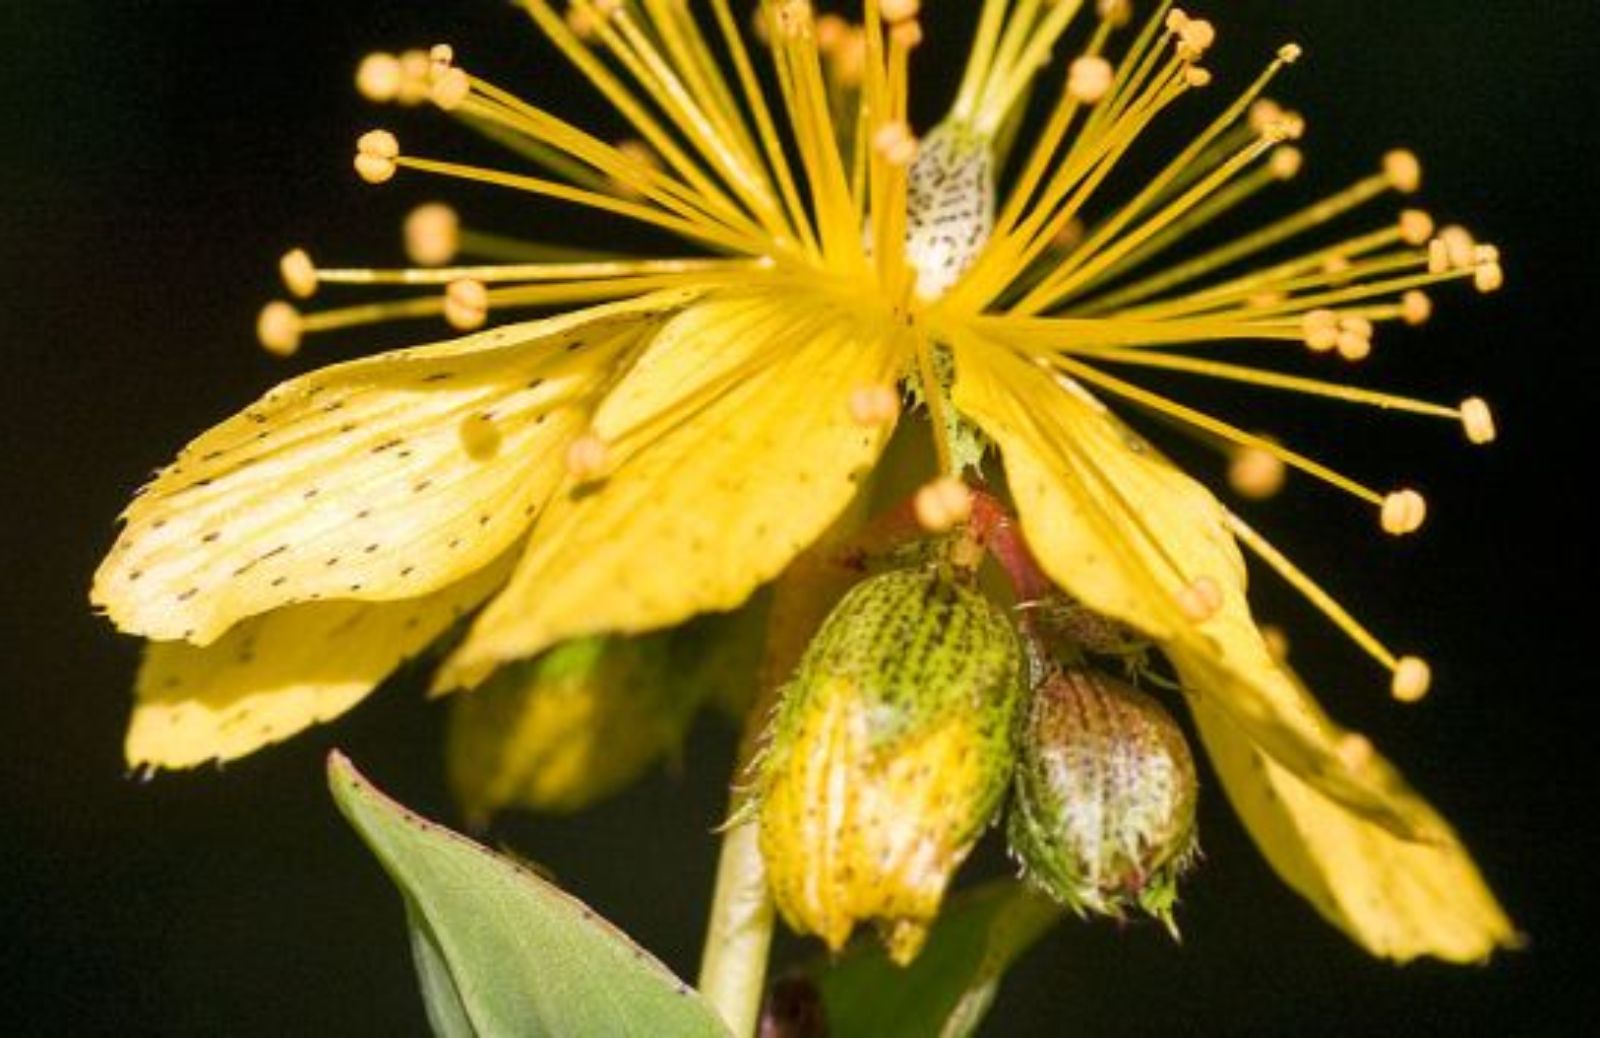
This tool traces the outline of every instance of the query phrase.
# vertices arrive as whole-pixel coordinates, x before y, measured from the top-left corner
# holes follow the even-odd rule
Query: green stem
[[[736,1038],[754,1034],[765,988],[765,977],[774,921],[774,907],[768,891],[765,867],[758,844],[759,827],[753,820],[732,825],[723,834],[717,878],[698,983],[701,994],[718,1010]]]

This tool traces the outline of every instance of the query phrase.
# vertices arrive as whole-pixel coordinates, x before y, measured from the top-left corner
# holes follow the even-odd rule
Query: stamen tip
[[[1299,148],[1285,145],[1273,149],[1269,161],[1269,167],[1273,176],[1282,181],[1293,179],[1303,167],[1305,157]]]
[[[1067,89],[1070,96],[1082,104],[1097,104],[1109,91],[1114,78],[1114,69],[1107,60],[1097,55],[1078,57],[1069,68]]]
[[[1227,477],[1230,487],[1242,497],[1252,500],[1266,500],[1278,494],[1286,482],[1286,465],[1276,454],[1262,447],[1251,445],[1234,450],[1228,466]]]
[[[610,458],[610,452],[605,442],[593,433],[585,433],[570,443],[565,456],[565,462],[569,475],[577,482],[589,482],[600,478],[606,474]]]
[[[392,133],[382,130],[373,130],[363,135],[357,142],[357,154],[353,166],[364,181],[373,184],[382,184],[394,176],[399,149],[398,141]]]
[[[1480,397],[1471,397],[1460,404],[1460,414],[1463,427],[1469,441],[1476,445],[1485,445],[1493,442],[1497,436],[1497,429],[1493,413],[1488,403]]]
[[[898,418],[900,411],[900,396],[893,386],[885,385],[864,385],[856,388],[851,392],[848,403],[849,411],[853,420],[863,426],[874,426],[892,424]]]
[[[1291,42],[1280,47],[1277,53],[1278,60],[1285,64],[1295,64],[1303,55],[1303,49],[1299,44]]]
[[[1427,515],[1427,504],[1425,498],[1415,490],[1405,489],[1388,494],[1381,505],[1380,519],[1383,530],[1394,536],[1404,536],[1415,532],[1423,526]]]
[[[879,9],[881,18],[892,26],[916,18],[920,12],[920,0],[880,0]]]
[[[411,261],[419,266],[434,267],[449,263],[458,254],[460,241],[460,221],[455,209],[443,203],[427,203],[416,208],[407,217],[403,226],[404,249]]]
[[[874,134],[872,142],[874,149],[886,162],[896,166],[907,166],[915,160],[920,144],[905,122],[896,121],[884,123]]]
[[[945,476],[926,484],[918,490],[913,500],[913,509],[919,525],[928,532],[937,533],[945,532],[964,522],[970,517],[972,508],[972,493],[965,483],[955,477]]]
[[[376,103],[389,103],[396,100],[400,92],[403,79],[402,67],[398,57],[390,53],[374,52],[363,58],[357,68],[355,82],[358,93],[367,100]]]
[[[1403,194],[1413,194],[1420,188],[1422,179],[1422,168],[1419,160],[1413,152],[1403,149],[1390,150],[1384,157],[1382,167],[1385,176],[1393,188]]]
[[[1212,618],[1221,610],[1224,598],[1222,588],[1215,579],[1208,576],[1200,576],[1187,585],[1178,595],[1178,604],[1181,610],[1190,621],[1197,624],[1202,623]]]
[[[445,290],[444,314],[449,324],[458,330],[469,331],[481,328],[487,320],[489,302],[486,288],[482,281],[470,278],[463,278],[451,282]]]
[[[1416,247],[1422,247],[1432,238],[1436,225],[1430,214],[1420,209],[1408,209],[1401,212],[1399,223],[1399,231],[1402,239],[1406,244]]]
[[[285,285],[291,294],[299,298],[308,298],[314,294],[317,288],[318,282],[315,266],[309,254],[303,248],[295,248],[284,254],[279,261],[279,273]]]
[[[1426,323],[1432,317],[1433,305],[1431,299],[1427,294],[1419,290],[1408,290],[1401,298],[1401,316],[1405,323],[1412,326],[1419,326]]]
[[[1424,698],[1430,689],[1432,680],[1431,669],[1425,660],[1415,656],[1404,656],[1397,661],[1391,685],[1391,693],[1394,699],[1400,702],[1409,704],[1418,702]]]
[[[1362,771],[1372,761],[1375,751],[1370,741],[1364,736],[1358,733],[1346,733],[1337,742],[1335,752],[1346,769],[1352,772]]]
[[[304,330],[304,319],[297,309],[289,303],[281,300],[268,303],[259,314],[256,329],[260,345],[268,352],[280,357],[291,357],[299,348]]]
[[[467,99],[471,92],[470,79],[462,69],[454,67],[446,67],[439,71],[432,84],[431,97],[434,103],[442,110],[451,111],[457,108]]]

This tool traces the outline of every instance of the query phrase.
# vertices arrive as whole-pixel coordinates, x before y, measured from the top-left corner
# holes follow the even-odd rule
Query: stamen
[[[1485,445],[1494,441],[1497,436],[1496,424],[1490,407],[1486,401],[1478,397],[1473,397],[1464,401],[1460,406],[1460,414],[1463,427],[1469,441],[1476,445]]]
[[[1382,503],[1380,516],[1382,529],[1393,536],[1409,535],[1420,529],[1426,519],[1427,509],[1426,500],[1417,491],[1406,489],[1387,494]]]
[[[296,248],[285,254],[279,261],[279,271],[285,285],[292,294],[299,298],[308,298],[317,292],[317,271],[309,255],[304,249]]]
[[[1197,624],[1205,622],[1215,616],[1220,610],[1223,604],[1223,592],[1217,581],[1207,575],[1194,580],[1181,591],[1178,597],[1178,603],[1185,616],[1191,621]]]
[[[354,168],[364,181],[373,184],[381,184],[392,178],[395,174],[399,149],[398,141],[392,133],[382,130],[373,130],[363,135],[357,142],[357,155],[354,161]]]
[[[900,395],[894,387],[886,385],[859,386],[851,392],[848,405],[852,420],[864,426],[890,425],[896,421],[900,412]]]
[[[1391,186],[1402,194],[1413,194],[1420,188],[1422,179],[1422,167],[1416,155],[1408,150],[1397,149],[1387,153],[1383,160],[1383,171]]]
[[[450,263],[457,255],[460,247],[461,233],[459,216],[453,208],[441,203],[427,203],[413,210],[406,219],[403,228],[404,247],[408,258],[419,267],[437,267]]]
[[[259,314],[257,324],[257,336],[260,343],[268,352],[281,357],[291,357],[299,348],[304,333],[304,320],[299,311],[287,302],[275,301],[267,304]]]
[[[1401,297],[1401,318],[1407,324],[1413,326],[1420,326],[1429,320],[1433,311],[1433,305],[1429,295],[1419,290],[1409,290]]]
[[[967,521],[972,512],[972,493],[965,483],[955,477],[945,476],[926,484],[914,495],[913,506],[914,514],[921,527],[931,533],[946,532]]]
[[[916,18],[920,11],[920,0],[879,0],[878,6],[880,15],[884,21],[892,26]]]
[[[1260,626],[1259,631],[1268,654],[1273,660],[1281,665],[1287,662],[1291,648],[1290,640],[1282,628],[1274,624],[1264,624]]]
[[[1336,747],[1336,754],[1347,769],[1352,772],[1358,772],[1369,766],[1375,755],[1374,747],[1366,737],[1356,733],[1345,733],[1340,739]]]
[[[355,79],[356,88],[363,97],[374,103],[389,103],[397,99],[401,89],[403,74],[400,60],[394,54],[376,52],[366,56],[358,66]]]
[[[475,279],[466,278],[450,282],[445,291],[444,315],[453,328],[463,331],[475,330],[483,326],[487,319],[489,300],[487,290],[483,282]]]
[[[1421,658],[1414,656],[1405,656],[1398,660],[1394,671],[1391,689],[1393,697],[1398,701],[1409,704],[1418,702],[1426,696],[1430,688],[1432,678],[1430,666]]]
[[[1104,98],[1111,88],[1114,78],[1114,70],[1110,63],[1099,55],[1081,57],[1073,61],[1069,69],[1067,92],[1072,99],[1084,104],[1095,104]]]
[[[1252,500],[1266,500],[1276,495],[1282,488],[1286,480],[1287,467],[1281,459],[1271,452],[1257,447],[1249,446],[1232,450],[1227,472],[1228,481],[1232,489],[1242,497]]]
[[[919,143],[916,137],[912,135],[906,123],[897,121],[883,124],[874,134],[872,141],[874,150],[888,163],[897,167],[908,167],[915,159],[919,149]]]
[[[566,470],[574,481],[580,483],[591,482],[603,477],[607,472],[610,456],[606,443],[593,433],[587,433],[578,437],[569,444],[565,457]]]

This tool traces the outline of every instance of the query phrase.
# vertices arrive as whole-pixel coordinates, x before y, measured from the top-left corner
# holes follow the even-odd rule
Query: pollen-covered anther
[[[1394,189],[1403,194],[1413,194],[1420,188],[1422,180],[1422,170],[1421,163],[1413,152],[1403,149],[1389,151],[1384,157],[1382,167],[1385,176]]]
[[[895,121],[886,123],[879,127],[873,137],[873,148],[886,162],[896,166],[907,166],[915,160],[919,147],[917,139],[904,122]]]
[[[382,104],[395,101],[400,93],[403,77],[401,62],[396,55],[383,52],[374,52],[363,58],[356,70],[355,83],[358,93],[369,101]]]
[[[886,385],[867,385],[858,387],[851,392],[848,404],[852,419],[862,426],[876,426],[892,424],[900,414],[900,397],[894,387]]]
[[[1480,264],[1475,268],[1473,276],[1474,287],[1478,292],[1486,294],[1496,292],[1504,286],[1504,270],[1498,262]]]
[[[851,30],[850,24],[842,17],[836,14],[828,13],[818,17],[815,23],[815,37],[818,51],[825,56],[832,56],[845,41]]]
[[[1208,576],[1201,576],[1189,583],[1178,595],[1178,604],[1183,613],[1192,623],[1202,623],[1212,618],[1221,610],[1224,600],[1222,587],[1215,579]]]
[[[1252,500],[1264,500],[1275,496],[1282,488],[1286,480],[1286,465],[1277,455],[1263,447],[1252,445],[1239,448],[1232,453],[1227,472],[1227,477],[1230,487],[1242,497]]]
[[[259,314],[257,322],[257,337],[262,347],[270,353],[283,357],[291,356],[298,350],[304,333],[304,318],[293,305],[280,300],[268,303]]]
[[[1278,60],[1286,64],[1295,64],[1303,55],[1303,49],[1299,44],[1289,43],[1280,47],[1277,53]]]
[[[404,249],[410,260],[419,266],[428,267],[442,266],[452,261],[460,250],[460,218],[453,208],[443,203],[427,203],[416,208],[406,218],[403,225]]]
[[[1262,134],[1267,127],[1281,120],[1287,113],[1278,103],[1268,98],[1262,98],[1253,102],[1249,109],[1247,119],[1250,129],[1258,135]]]
[[[947,476],[932,481],[918,490],[913,500],[913,508],[916,519],[923,529],[935,533],[945,532],[966,521],[970,517],[972,508],[972,493],[965,483],[956,478]]]
[[[1130,0],[1098,0],[1096,7],[1097,14],[1100,20],[1113,27],[1123,27],[1132,19],[1132,5]]]
[[[846,35],[829,55],[832,77],[841,87],[858,87],[865,78],[867,53],[868,48],[864,30],[856,26],[850,26]]]
[[[1391,535],[1402,536],[1416,532],[1424,524],[1427,513],[1426,499],[1415,490],[1405,489],[1388,494],[1382,503],[1380,515],[1382,529]]]
[[[1073,61],[1069,69],[1067,89],[1070,96],[1081,103],[1090,104],[1098,103],[1109,91],[1114,78],[1113,66],[1105,59],[1095,55],[1079,57]]]
[[[444,314],[450,325],[458,330],[469,331],[482,327],[487,319],[489,302],[486,286],[480,281],[469,277],[450,282],[445,291]]]
[[[1399,231],[1402,241],[1414,247],[1421,247],[1427,244],[1434,234],[1436,226],[1431,214],[1419,209],[1406,209],[1401,212],[1399,219]]]
[[[1334,349],[1338,344],[1340,332],[1340,321],[1337,313],[1327,309],[1319,309],[1306,312],[1302,318],[1302,336],[1307,346],[1314,352],[1327,352]]]
[[[284,254],[279,260],[279,273],[286,287],[291,294],[299,298],[307,298],[315,294],[318,284],[316,268],[310,256],[304,249],[296,248]]]
[[[1478,261],[1478,243],[1467,229],[1459,225],[1449,225],[1440,230],[1438,238],[1449,270],[1466,270],[1474,267]]]
[[[428,53],[430,64],[430,75],[436,81],[446,72],[453,67],[455,58],[453,47],[445,42],[433,46]]]
[[[1348,361],[1355,362],[1363,360],[1370,356],[1372,349],[1372,337],[1374,330],[1372,322],[1366,318],[1355,316],[1342,318],[1339,323],[1339,329],[1335,343],[1336,350],[1342,358]]]
[[[920,0],[880,0],[879,9],[882,19],[893,26],[915,18],[920,12]]]
[[[1338,740],[1335,752],[1346,769],[1353,772],[1362,770],[1370,764],[1376,752],[1369,739],[1357,733],[1347,733]]]
[[[1265,649],[1273,661],[1282,664],[1287,662],[1290,652],[1291,644],[1286,633],[1282,628],[1272,624],[1267,624],[1260,627],[1260,632]]]
[[[573,4],[568,6],[564,16],[568,29],[579,39],[586,42],[593,41],[598,35],[599,24],[592,9],[587,6]]]
[[[1493,413],[1488,403],[1480,397],[1472,397],[1462,402],[1459,409],[1462,425],[1468,440],[1475,445],[1483,445],[1493,442],[1497,436],[1497,430]]]
[[[892,43],[908,51],[915,49],[922,43],[924,37],[920,22],[912,18],[900,21],[891,25],[888,34]]]
[[[1303,167],[1304,155],[1298,148],[1285,145],[1273,149],[1269,159],[1269,169],[1276,179],[1286,181],[1295,177]]]
[[[1393,675],[1391,686],[1391,693],[1394,699],[1403,703],[1417,703],[1426,696],[1431,686],[1432,678],[1431,669],[1425,660],[1415,656],[1404,656],[1397,661]]]
[[[400,53],[399,59],[401,70],[401,79],[396,99],[401,105],[410,106],[418,105],[429,99],[433,76],[433,63],[428,52],[418,49],[413,49]]]
[[[399,150],[398,141],[392,133],[382,130],[373,130],[363,135],[357,142],[357,153],[353,166],[364,181],[373,184],[384,183],[394,176]]]
[[[458,428],[458,434],[463,449],[470,458],[479,461],[484,461],[493,457],[497,453],[502,440],[501,433],[490,415],[482,413],[475,413],[463,419]]]
[[[470,78],[462,69],[454,67],[446,67],[437,74],[432,84],[431,97],[434,103],[442,110],[451,111],[459,107],[471,95],[471,85]]]
[[[1190,65],[1184,68],[1182,75],[1187,86],[1194,89],[1202,89],[1210,84],[1213,77],[1209,70],[1196,65]]]
[[[610,452],[605,442],[593,433],[586,433],[573,440],[568,446],[564,459],[567,471],[572,479],[578,482],[586,482],[600,478],[607,473],[610,457]]]
[[[1419,290],[1409,290],[1402,296],[1400,304],[1402,320],[1408,325],[1417,326],[1424,324],[1432,317],[1433,305],[1431,298],[1425,293]]]

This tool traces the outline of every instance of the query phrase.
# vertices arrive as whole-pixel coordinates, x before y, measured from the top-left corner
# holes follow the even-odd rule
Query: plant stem
[[[717,878],[698,983],[701,994],[718,1010],[736,1038],[754,1034],[765,988],[765,975],[774,922],[774,910],[767,886],[765,866],[758,844],[759,828],[755,821],[743,821],[729,827],[723,834]]]

